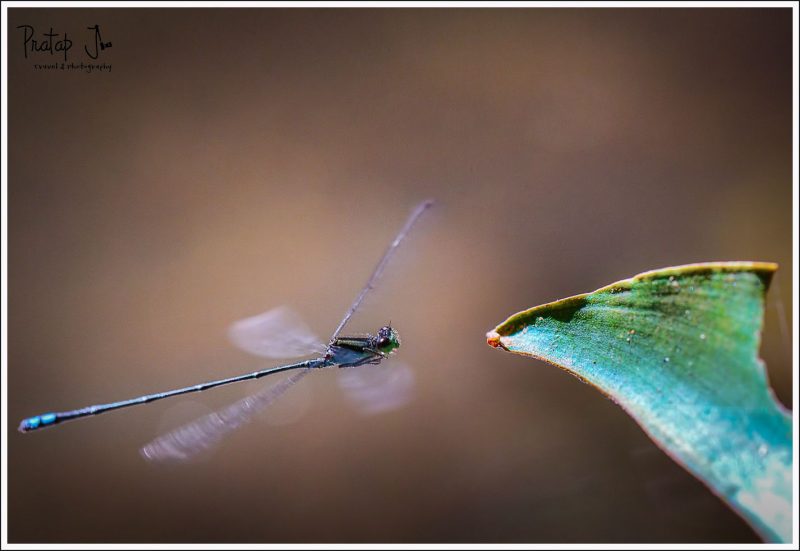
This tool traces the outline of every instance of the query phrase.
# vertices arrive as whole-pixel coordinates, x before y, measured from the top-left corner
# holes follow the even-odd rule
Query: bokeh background
[[[769,296],[762,354],[778,397],[791,408],[791,11],[787,9],[126,9],[102,10],[10,9],[9,14],[9,539],[15,542],[748,542],[759,538],[698,481],[664,455],[624,412],[588,385],[551,366],[488,348],[483,334],[513,312],[659,267],[709,260],[766,260],[782,265]],[[415,232],[375,296],[349,328],[366,332],[391,319],[404,338],[400,356],[415,369],[417,391],[407,408],[377,416],[360,416],[341,396],[332,370],[306,377],[273,412],[240,430],[209,456],[190,464],[166,467],[145,463],[136,450],[161,432],[240,398],[260,386],[242,385],[110,414],[25,436],[14,430],[23,416],[124,398],[253,370],[265,364],[228,345],[228,323],[284,303],[296,308],[322,336],[330,333],[414,204],[429,196],[440,202]],[[80,52],[86,27],[98,24],[111,47],[98,61],[112,63],[110,74],[34,70],[47,53],[23,59],[21,24],[72,34],[74,61],[90,61]]]

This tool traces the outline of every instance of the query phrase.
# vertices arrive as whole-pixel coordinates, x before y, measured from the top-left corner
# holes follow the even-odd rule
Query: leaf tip
[[[487,340],[487,344],[495,348],[504,348],[501,342],[501,337],[494,329],[486,334]]]

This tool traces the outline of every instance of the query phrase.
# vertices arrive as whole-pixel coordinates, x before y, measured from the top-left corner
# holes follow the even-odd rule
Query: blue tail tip
[[[41,420],[39,416],[23,419],[18,428],[19,432],[26,432],[37,429],[41,424]]]
[[[57,414],[49,413],[40,416],[36,416],[25,419],[20,423],[18,430],[21,432],[28,432],[34,430],[43,426],[47,426],[55,423]]]

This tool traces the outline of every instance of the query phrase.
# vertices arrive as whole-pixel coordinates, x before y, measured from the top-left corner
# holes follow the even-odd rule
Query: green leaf
[[[588,293],[553,302],[515,314],[487,334],[489,345],[550,362],[596,386],[628,412],[663,450],[710,487],[769,541],[792,542],[792,416],[774,397],[768,385],[763,363],[758,357],[765,294],[777,265],[769,263],[729,262],[688,265],[647,272]]]

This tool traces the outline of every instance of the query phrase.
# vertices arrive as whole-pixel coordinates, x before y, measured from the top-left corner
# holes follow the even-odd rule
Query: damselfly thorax
[[[370,334],[362,336],[335,337],[329,345],[324,358],[339,367],[355,367],[367,364],[378,364],[401,345],[399,335],[391,326],[384,326],[374,335]]]

